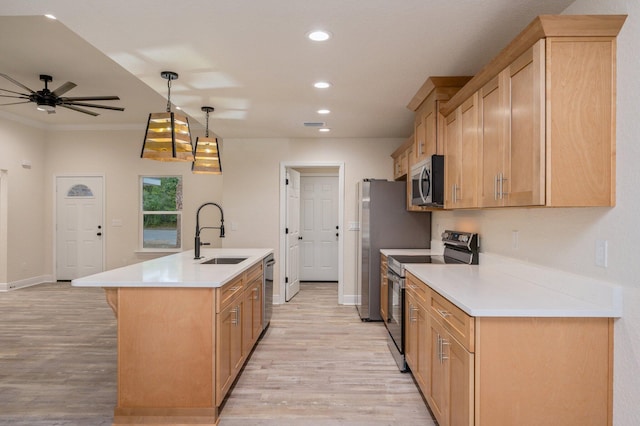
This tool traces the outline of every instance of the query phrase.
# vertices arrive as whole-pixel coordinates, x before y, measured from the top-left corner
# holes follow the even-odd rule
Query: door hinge
[[[288,234],[289,232],[288,228],[285,228],[285,234]]]
[[[288,281],[288,277],[285,277],[285,283],[286,283],[290,282]]]
[[[285,185],[288,185],[289,183],[289,179],[287,178],[285,182]]]

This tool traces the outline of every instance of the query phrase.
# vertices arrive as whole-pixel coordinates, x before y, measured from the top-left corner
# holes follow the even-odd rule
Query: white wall
[[[8,283],[19,286],[29,284],[47,279],[46,260],[46,250],[42,242],[42,237],[45,233],[43,214],[45,209],[43,184],[45,159],[44,153],[46,132],[42,129],[0,117],[0,169],[6,170],[7,186],[7,217],[8,229],[4,230],[7,240],[6,266],[8,270],[0,272],[0,289],[6,289]],[[30,169],[22,166],[23,160],[31,163]]]
[[[50,255],[53,242],[53,219],[54,201],[53,196],[54,176],[68,174],[76,175],[97,173],[105,175],[105,221],[104,232],[106,244],[106,270],[155,257],[158,255],[138,253],[139,213],[139,175],[181,175],[183,179],[183,249],[192,249],[195,230],[195,213],[198,206],[207,201],[221,202],[223,175],[195,175],[191,173],[191,163],[175,162],[161,162],[139,158],[144,132],[144,126],[139,131],[131,130],[93,131],[53,131],[48,134],[46,172],[44,183],[47,214],[43,217],[47,225],[46,244]],[[219,215],[217,211],[202,210],[201,224],[215,226],[219,225]],[[202,232],[203,241],[211,242],[213,248],[221,245],[216,232]],[[114,226],[113,220],[122,222],[122,226]]]
[[[619,426],[634,426],[640,424],[640,262],[638,258],[640,235],[638,220],[640,209],[640,168],[638,164],[640,160],[640,80],[637,75],[640,70],[640,3],[636,0],[577,0],[564,14],[629,14],[618,38],[617,111],[617,204],[614,208],[522,209],[442,212],[433,215],[433,235],[446,228],[476,231],[481,234],[481,251],[495,253],[584,275],[596,277],[617,283],[624,287],[624,316],[615,322],[614,369],[614,425]],[[597,239],[608,240],[608,268],[595,266],[595,243]],[[512,234],[514,230],[519,231],[519,249],[512,248]]]
[[[357,219],[355,196],[355,183],[362,178],[381,178],[392,179],[392,161],[390,154],[407,139],[284,139],[225,139],[222,154],[225,180],[223,190],[225,213],[230,223],[235,222],[237,226],[236,232],[229,229],[223,247],[269,247],[275,249],[276,262],[281,262],[279,250],[279,170],[281,162],[345,162],[345,224]],[[355,276],[355,236],[349,232],[343,232],[344,244],[344,293],[347,298],[355,294],[354,280]],[[279,286],[275,285],[275,300],[279,297]],[[281,279],[276,268],[275,283]]]

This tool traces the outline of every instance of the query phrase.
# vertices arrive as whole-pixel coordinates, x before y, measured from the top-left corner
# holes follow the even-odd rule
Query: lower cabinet
[[[613,350],[613,318],[584,317],[471,317],[419,279],[408,273],[406,281],[405,352],[406,360],[419,387],[440,426],[490,426],[513,425],[523,426],[552,425],[599,426],[612,424]]]
[[[242,326],[243,330],[243,355],[248,356],[262,331],[262,279],[256,279],[250,283],[244,293],[244,298],[243,322]]]
[[[244,306],[244,301],[241,295],[233,301],[216,316],[216,405],[219,406],[230,388],[244,361],[243,350],[242,313]]]
[[[429,319],[428,336],[429,370],[431,375],[431,379],[425,396],[440,426],[451,425],[473,425],[473,400],[474,355],[468,351],[431,315]]]

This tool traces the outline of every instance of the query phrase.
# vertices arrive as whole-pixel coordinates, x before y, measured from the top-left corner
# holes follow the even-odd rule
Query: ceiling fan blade
[[[8,105],[12,105],[19,104],[29,103],[31,101],[25,101],[21,102],[16,102],[10,103],[0,104],[0,106]]]
[[[86,107],[97,108],[112,110],[119,111],[124,111],[124,107],[118,107],[102,105],[92,104],[81,102],[63,102],[61,105],[63,106],[74,105]]]
[[[87,97],[63,97],[62,100],[66,102],[67,101],[73,101],[71,102],[80,101],[102,101],[115,100],[119,100],[121,99],[117,96],[91,96]]]
[[[0,73],[0,76],[3,77],[11,82],[16,85],[26,90],[32,94],[36,93],[31,89],[21,83],[17,81],[5,74]]]
[[[75,83],[69,82],[67,82],[62,85],[52,92],[52,95],[57,96],[59,96],[63,94],[77,86]]]
[[[8,95],[0,94],[0,97],[13,98],[21,99],[25,99],[29,100],[29,97],[25,95],[20,94],[21,96]]]
[[[29,95],[14,91],[6,89],[4,89],[0,88],[0,91],[16,94],[24,96],[26,98],[28,98]]]
[[[91,111],[81,108],[72,105],[66,104],[60,104],[61,107],[63,107],[79,112],[94,116],[98,116],[99,114],[92,111]]]

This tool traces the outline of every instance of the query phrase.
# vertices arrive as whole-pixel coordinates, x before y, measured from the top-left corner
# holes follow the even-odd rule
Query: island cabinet
[[[388,322],[389,318],[388,312],[389,306],[389,290],[387,272],[388,274],[388,263],[387,256],[381,254],[381,258],[380,295],[380,313],[382,321]]]
[[[117,316],[118,338],[118,388],[117,405],[114,411],[114,425],[137,424],[178,424],[217,425],[219,409],[260,335],[262,330],[262,262],[260,261],[218,288],[154,287],[120,287],[107,289],[107,299]]]
[[[613,318],[599,317],[471,316],[411,273],[407,273],[407,309],[414,311],[407,314],[406,359],[418,385],[440,426],[457,425],[491,426],[510,425],[612,425],[612,412]]]
[[[458,136],[450,133],[445,138],[445,154],[456,158],[446,159],[446,167],[460,168],[464,162],[478,164],[473,168],[477,178],[478,203],[466,202],[465,186],[454,178],[454,171],[447,171],[446,208],[521,206],[571,207],[576,206],[615,206],[615,169],[616,37],[626,19],[624,15],[585,16],[543,15],[538,17],[446,103],[439,110],[446,119],[446,131],[456,129]],[[463,152],[455,148],[463,125],[456,124],[461,112],[470,101],[477,106],[478,121],[476,131],[479,139],[477,152]],[[470,155],[469,161],[456,157]]]

